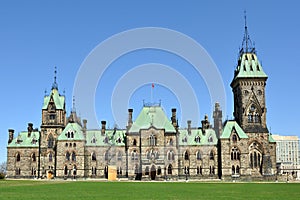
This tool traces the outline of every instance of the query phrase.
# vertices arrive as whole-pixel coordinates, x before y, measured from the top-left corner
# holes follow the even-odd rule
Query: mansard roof
[[[165,132],[172,132],[176,133],[176,131],[170,120],[168,118],[162,108],[163,107],[157,106],[144,106],[142,110],[135,121],[133,122],[132,126],[129,130],[129,132],[139,132],[141,128],[142,129],[148,129],[151,127],[153,127],[157,129],[165,129]]]
[[[232,133],[234,129],[235,131],[235,132],[238,136],[240,138],[248,138],[248,137],[243,130],[236,121],[227,121],[223,129],[222,135],[221,135],[220,139],[226,139],[230,138],[230,137]]]
[[[125,137],[126,130],[122,130],[112,129],[108,130],[106,129],[104,134],[103,135],[101,130],[87,130],[86,135],[86,146],[113,146],[111,145],[118,146],[125,146],[124,136]]]
[[[218,138],[217,140],[216,134],[214,130],[209,128],[210,129],[205,129],[205,133],[201,128],[198,129],[194,129],[194,128],[189,130],[187,129],[180,129],[179,132],[179,145],[185,146],[184,145],[190,146],[197,145],[217,145]],[[199,139],[198,140],[195,138],[199,137]]]
[[[28,131],[21,131],[18,136],[12,140],[12,142],[6,147],[26,147],[26,148],[30,147],[34,148],[38,148],[39,142],[39,132],[37,131],[33,131],[29,134],[28,135]]]
[[[42,109],[47,109],[48,107],[49,102],[52,96],[55,105],[56,107],[56,109],[64,109],[65,101],[65,96],[59,94],[58,90],[55,88],[54,87],[51,91],[50,95],[44,97],[44,101]]]
[[[82,129],[82,128],[78,123],[74,122],[71,122],[67,124],[67,125],[58,138],[59,142],[61,140],[85,140],[84,135]],[[73,136],[72,138],[67,134],[71,134],[73,131]]]
[[[266,78],[268,77],[263,70],[263,69],[259,61],[255,52],[256,51],[251,51],[253,52],[241,52],[239,57],[237,66],[234,73],[234,77],[233,81],[240,78]]]

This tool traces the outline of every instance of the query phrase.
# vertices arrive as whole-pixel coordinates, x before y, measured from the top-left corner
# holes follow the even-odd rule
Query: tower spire
[[[73,96],[72,103],[72,112],[76,112],[75,103],[75,96]]]
[[[245,28],[244,35],[243,39],[241,52],[246,53],[250,52],[254,52],[255,50],[254,45],[253,45],[249,35],[247,26],[247,22],[246,9],[244,12],[245,27],[243,28]]]
[[[54,81],[52,85],[52,89],[54,89],[58,90],[58,85],[56,81],[57,77],[57,68],[55,65],[54,76]]]

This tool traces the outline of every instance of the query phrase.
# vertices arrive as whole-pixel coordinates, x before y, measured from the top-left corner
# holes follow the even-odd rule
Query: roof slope
[[[18,136],[12,140],[12,142],[6,147],[38,147],[39,133],[38,131],[32,131],[28,138],[28,131],[21,131]]]
[[[212,129],[206,129],[204,135],[202,129],[191,129],[189,134],[189,132],[188,129],[182,129],[178,131],[180,132],[179,136],[179,145],[192,145],[190,146],[197,145],[216,145],[218,141],[215,131]],[[196,138],[199,137],[199,139]]]
[[[126,130],[105,130],[105,134],[103,134],[102,135],[101,130],[87,130],[86,135],[86,146],[125,146],[124,139]]]
[[[58,140],[85,140],[83,133],[82,128],[78,123],[74,122],[69,122],[65,128],[60,135],[59,134]],[[68,133],[73,133],[73,137],[68,137]]]
[[[139,132],[140,129],[147,129],[153,126],[157,129],[165,129],[165,132],[176,132],[176,131],[170,120],[167,117],[165,113],[162,108],[163,107],[157,106],[144,106],[142,110],[135,121],[133,122],[132,126],[129,131],[130,132]]]
[[[52,89],[51,94],[47,96],[44,97],[44,100],[42,109],[47,109],[48,107],[49,102],[51,98],[52,96],[53,98],[53,100],[56,107],[56,109],[64,109],[65,101],[65,96],[61,96],[58,91],[57,89]]]
[[[233,81],[239,78],[267,78],[267,76],[263,70],[263,69],[255,53],[256,52],[248,52],[246,53],[241,53],[238,62],[235,72]]]
[[[222,134],[220,138],[222,139],[226,139],[230,138],[231,134],[234,128],[239,138],[248,138],[248,137],[243,130],[238,124],[236,121],[227,121],[223,129],[223,130]]]

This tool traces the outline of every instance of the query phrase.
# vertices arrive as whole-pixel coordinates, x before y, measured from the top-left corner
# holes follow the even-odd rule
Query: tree
[[[4,178],[6,174],[6,170],[7,164],[6,162],[2,162],[0,165],[0,179],[3,179]]]

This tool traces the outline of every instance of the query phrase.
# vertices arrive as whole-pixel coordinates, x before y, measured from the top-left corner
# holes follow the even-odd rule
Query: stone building
[[[9,139],[7,149],[7,178],[31,178],[35,177],[60,178],[66,179],[71,178],[108,178],[111,173],[109,169],[115,169],[116,177],[141,180],[167,180],[190,179],[221,179],[258,180],[274,178],[276,167],[276,144],[267,128],[266,119],[266,112],[265,89],[267,77],[257,57],[255,49],[251,45],[251,43],[246,26],[243,47],[240,51],[237,65],[231,85],[234,97],[234,120],[222,121],[222,110],[217,102],[213,114],[214,122],[211,126],[207,114],[201,122],[201,127],[191,127],[191,120],[187,121],[186,129],[178,126],[176,109],[172,108],[172,116],[168,117],[160,104],[144,104],[137,118],[132,119],[133,109],[128,109],[128,122],[125,129],[107,129],[105,120],[101,122],[101,129],[94,130],[88,129],[88,121],[80,119],[76,114],[74,105],[68,118],[66,115],[65,97],[59,93],[55,77],[50,94],[45,96],[42,108],[42,122],[40,130],[34,129],[32,124],[28,124],[28,131],[20,132],[18,136],[14,138],[14,131],[9,129]]]

